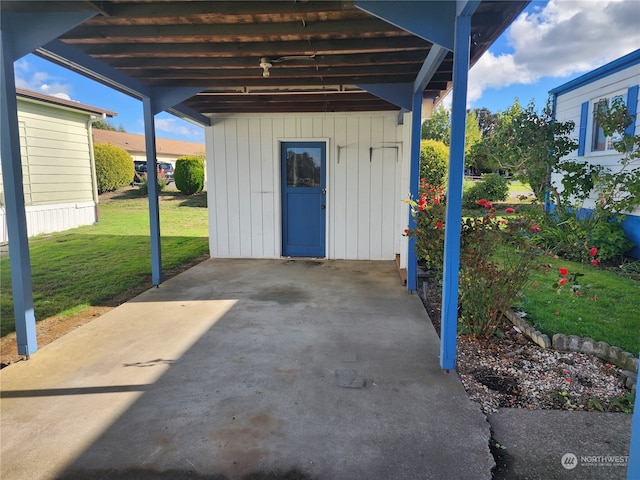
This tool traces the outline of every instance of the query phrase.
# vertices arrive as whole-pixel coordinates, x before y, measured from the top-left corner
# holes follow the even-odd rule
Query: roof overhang
[[[88,1],[39,1],[23,2],[4,0],[1,9],[8,11],[78,11],[97,10],[97,14],[36,50],[37,54],[54,62],[138,98],[155,96],[158,91],[181,89],[182,98],[165,109],[185,118],[205,124],[207,114],[278,112],[326,112],[377,111],[407,109],[407,85],[437,103],[450,89],[452,78],[452,55],[448,39],[453,38],[454,18],[464,8],[472,10],[471,64],[475,63],[529,1],[371,1],[144,1],[140,0]]]

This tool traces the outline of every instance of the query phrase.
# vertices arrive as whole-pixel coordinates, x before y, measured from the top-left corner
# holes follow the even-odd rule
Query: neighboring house
[[[60,231],[94,223],[97,219],[97,193],[91,133],[91,122],[98,118],[113,117],[116,113],[107,110],[22,89],[17,89],[18,123],[20,141],[27,226],[29,236]],[[4,205],[4,187],[0,172],[0,189],[2,193],[2,203],[0,207],[0,242],[8,242]]]
[[[550,91],[554,101],[556,119],[563,122],[571,120],[575,122],[579,143],[578,150],[566,158],[573,158],[609,168],[614,171],[620,167],[619,161],[623,155],[613,149],[610,138],[606,138],[594,118],[594,110],[600,102],[610,103],[615,97],[620,97],[625,101],[629,113],[635,119],[626,132],[636,135],[640,135],[640,123],[636,118],[639,105],[638,93],[640,80],[640,49],[631,53],[571,81]],[[640,207],[631,212],[625,212],[626,218],[622,225],[627,235],[636,245],[630,254],[640,259]],[[590,199],[584,206],[587,209],[594,209],[594,199]],[[551,180],[557,185],[561,182],[558,175]]]
[[[132,156],[134,160],[146,161],[146,155],[145,136],[141,135],[109,130],[93,129],[93,141],[96,143],[107,143],[121,148],[125,150]],[[205,148],[204,144],[198,143],[166,139],[156,137],[156,157],[158,161],[172,163],[175,167],[175,162],[178,157],[188,155],[197,155],[204,154]]]

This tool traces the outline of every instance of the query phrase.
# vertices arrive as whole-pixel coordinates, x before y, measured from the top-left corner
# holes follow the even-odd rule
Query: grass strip
[[[76,312],[87,306],[100,305],[129,290],[139,286],[149,279],[151,269],[149,228],[148,199],[140,195],[136,189],[128,189],[100,198],[100,221],[93,225],[30,239],[29,246],[31,259],[36,321],[66,312]],[[208,252],[208,223],[205,193],[187,198],[174,190],[159,194],[162,266],[165,270],[180,266]],[[9,258],[1,258],[0,263],[0,332],[3,336],[15,329]]]

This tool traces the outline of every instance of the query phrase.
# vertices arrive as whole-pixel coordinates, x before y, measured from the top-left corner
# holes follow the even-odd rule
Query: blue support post
[[[627,480],[636,480],[640,478],[640,394],[636,393],[635,403],[631,429],[631,438],[627,476]]]
[[[150,225],[150,232],[152,279],[153,285],[158,286],[161,282],[162,267],[158,196],[157,177],[156,154],[155,126],[153,98],[143,97],[143,106],[145,133],[145,141],[147,161],[147,179]]]
[[[419,194],[419,175],[420,153],[421,127],[422,99],[422,92],[413,93],[411,137],[410,182],[410,194],[412,199],[417,199]],[[416,240],[413,236],[408,243],[407,270],[407,291],[415,291],[417,288],[417,257],[415,249]],[[409,211],[409,229],[415,229],[417,223]]]
[[[455,21],[455,36],[452,99],[452,120],[447,195],[446,224],[444,254],[443,293],[442,306],[440,362],[442,370],[455,370],[458,312],[458,294],[460,255],[460,226],[462,211],[462,188],[464,168],[465,131],[467,90],[470,49],[471,15],[459,15]]]
[[[37,345],[32,287],[31,269],[24,197],[23,179],[18,126],[17,107],[13,64],[14,60],[10,30],[7,24],[10,20],[3,14],[0,30],[0,105],[2,106],[0,116],[0,150],[10,256],[11,277],[18,351],[19,354],[29,356],[37,350]]]

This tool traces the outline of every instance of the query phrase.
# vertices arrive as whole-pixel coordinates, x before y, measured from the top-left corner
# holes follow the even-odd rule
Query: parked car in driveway
[[[158,178],[164,178],[168,185],[174,181],[174,168],[172,164],[168,162],[157,162]],[[147,165],[146,161],[142,161],[134,160],[134,176],[133,183],[141,183],[147,172]]]

